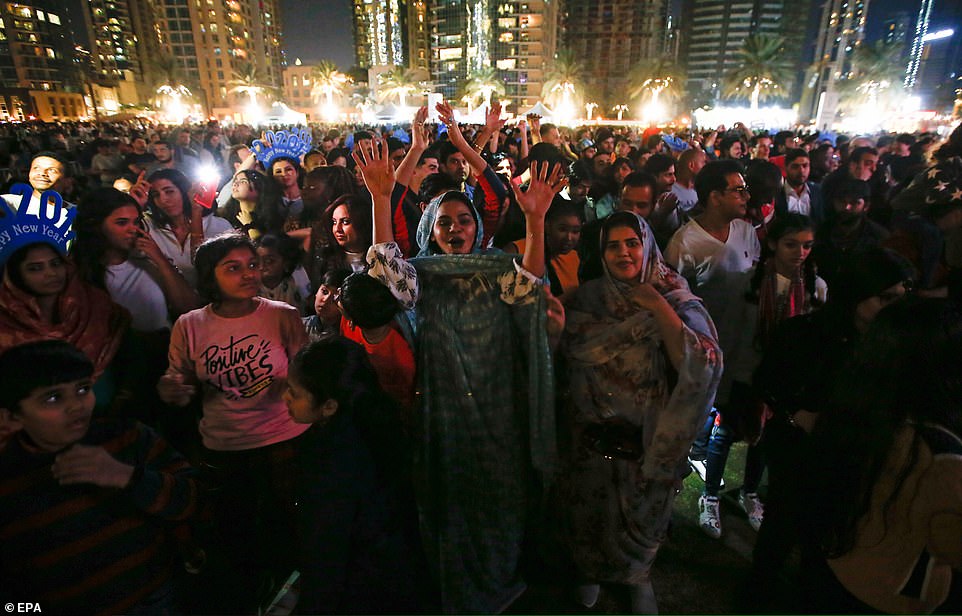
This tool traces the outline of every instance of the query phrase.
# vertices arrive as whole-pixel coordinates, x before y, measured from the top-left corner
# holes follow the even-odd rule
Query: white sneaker
[[[578,586],[577,590],[578,600],[581,605],[589,609],[595,606],[598,600],[600,592],[600,584],[585,584]]]
[[[759,499],[757,493],[753,493],[740,492],[739,499],[739,504],[747,514],[750,524],[755,531],[758,531],[762,523],[764,515],[764,505]]]
[[[699,524],[702,530],[709,536],[714,539],[719,539],[722,532],[720,518],[719,501],[718,497],[714,497],[703,495],[699,499],[698,503],[699,509]]]

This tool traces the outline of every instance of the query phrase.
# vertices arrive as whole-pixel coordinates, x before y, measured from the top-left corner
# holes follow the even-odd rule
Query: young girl
[[[150,188],[146,217],[149,232],[165,256],[180,270],[191,286],[196,287],[196,277],[193,261],[193,254],[204,240],[231,230],[231,224],[222,218],[210,215],[211,211],[193,201],[190,182],[184,174],[174,169],[161,169],[149,175]]]
[[[337,199],[325,209],[322,218],[321,234],[324,238],[321,243],[321,247],[316,249],[311,263],[313,279],[319,280],[328,269],[346,267],[358,272],[365,268],[365,254],[372,242],[371,204],[368,198],[345,195]]]
[[[0,353],[16,345],[54,337],[69,342],[86,354],[94,365],[95,392],[100,406],[105,406],[113,397],[113,377],[100,378],[113,361],[130,324],[130,315],[125,309],[113,302],[107,292],[81,280],[76,273],[76,268],[51,244],[41,242],[28,245],[13,253],[3,266],[3,280],[0,286]]]
[[[330,270],[325,274],[314,296],[314,314],[303,319],[304,325],[311,343],[330,337],[338,335],[342,317],[338,304],[340,288],[343,282],[351,273],[348,268]]]
[[[296,310],[286,304],[258,297],[261,275],[256,250],[245,234],[226,234],[205,242],[197,251],[196,261],[199,287],[210,303],[179,318],[172,331],[169,355],[170,367],[157,386],[163,401],[183,407],[197,394],[203,397],[203,417],[200,423],[205,459],[216,491],[215,518],[220,544],[238,590],[229,594],[233,602],[226,611],[250,611],[259,583],[265,583],[272,575],[286,577],[295,566],[290,556],[294,549],[294,504],[292,486],[295,439],[308,428],[292,421],[282,400],[290,360],[305,342],[305,332]]]
[[[200,303],[196,293],[177,269],[173,266],[152,236],[141,228],[141,218],[137,203],[131,196],[113,188],[102,188],[91,192],[79,205],[75,221],[76,239],[71,249],[71,253],[81,278],[94,286],[107,290],[113,300],[131,311],[133,330],[148,332],[167,329],[176,317],[196,307]]]
[[[292,276],[297,267],[301,257],[301,252],[295,240],[285,235],[268,234],[260,237],[256,244],[257,254],[260,261],[261,275],[261,284],[259,295],[268,299],[285,302],[298,310],[299,314],[304,314],[304,297],[299,287]]]
[[[808,313],[827,300],[827,285],[816,274],[815,264],[809,258],[814,241],[814,229],[810,218],[799,214],[786,213],[768,225],[764,251],[754,273],[745,299],[749,310],[757,313],[755,332],[745,332],[741,339],[741,346],[725,367],[733,373],[733,384],[730,404],[720,410],[721,419],[717,418],[709,441],[705,490],[705,509],[700,517],[700,524],[708,535],[717,537],[721,532],[717,496],[731,444],[740,437],[749,441],[743,487],[739,501],[754,529],[759,531],[765,511],[756,491],[764,470],[761,447],[756,444],[761,434],[763,423],[761,402],[753,390],[753,374],[778,325],[786,319]]]
[[[265,175],[255,170],[245,169],[239,171],[234,175],[231,185],[231,197],[223,208],[217,214],[227,220],[235,229],[247,234],[252,240],[256,240],[265,233],[282,231],[283,223],[280,213],[270,206],[271,202],[265,198],[268,179]]]
[[[400,613],[423,610],[424,565],[418,539],[416,513],[410,481],[408,442],[397,437],[401,434],[397,407],[380,389],[362,348],[347,340],[335,338],[311,344],[300,351],[291,363],[284,400],[293,420],[310,428],[301,439],[296,488],[298,507],[300,597],[297,607],[299,613]]]

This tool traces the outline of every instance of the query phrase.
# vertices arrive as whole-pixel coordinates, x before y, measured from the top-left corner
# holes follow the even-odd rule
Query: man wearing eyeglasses
[[[751,345],[753,328],[742,298],[749,284],[754,265],[760,257],[760,244],[753,226],[745,220],[749,195],[740,164],[732,160],[720,160],[707,163],[695,179],[694,186],[703,212],[678,229],[669,242],[665,253],[666,261],[688,280],[691,290],[702,299],[715,325],[726,366],[734,366]],[[727,455],[734,435],[721,420],[714,428],[709,424],[694,446],[691,459],[693,468],[705,479],[705,493],[699,500],[700,528],[712,538],[719,538],[722,532],[718,497]],[[746,464],[744,492],[753,497],[762,473],[760,459]],[[722,408],[728,402],[731,389],[731,371],[726,369],[716,396],[715,405]]]

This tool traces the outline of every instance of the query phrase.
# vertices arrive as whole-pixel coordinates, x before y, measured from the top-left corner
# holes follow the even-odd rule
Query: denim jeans
[[[690,449],[689,458],[696,460],[705,461],[708,454],[708,447],[711,434],[713,429],[716,412],[716,408],[712,408],[705,421],[705,423],[694,440]]]
[[[722,419],[712,427],[707,449],[706,466],[705,495],[717,497],[731,446],[733,442],[733,431],[724,423],[724,413]],[[764,470],[764,459],[761,448],[757,445],[750,445],[747,452],[742,491],[750,493],[756,492]]]

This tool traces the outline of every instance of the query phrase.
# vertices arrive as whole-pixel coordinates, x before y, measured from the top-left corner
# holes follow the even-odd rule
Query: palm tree
[[[248,95],[252,106],[256,106],[257,102],[257,95],[264,93],[274,93],[276,90],[267,80],[260,68],[252,62],[242,62],[233,72],[233,78],[226,83],[231,93],[242,93]]]
[[[464,85],[464,94],[472,102],[480,97],[486,107],[490,108],[492,94],[496,94],[500,97],[504,95],[506,91],[504,84],[498,77],[497,71],[488,65],[477,70],[471,71],[468,75]]]
[[[880,39],[873,45],[862,44],[858,46],[852,56],[852,74],[847,78],[839,81],[838,86],[843,106],[851,108],[866,104],[874,108],[878,103],[881,96],[901,90],[901,80],[903,69],[900,65],[902,46],[887,44]]]
[[[784,38],[762,34],[748,35],[738,53],[739,65],[724,76],[724,94],[729,97],[743,97],[748,93],[753,111],[757,110],[760,101],[780,96],[791,77],[791,71],[784,61]]]
[[[663,56],[650,59],[637,64],[630,75],[629,98],[643,97],[646,92],[651,92],[651,104],[656,105],[662,95],[676,100],[683,95],[684,71],[672,58]]]
[[[542,89],[542,99],[549,101],[557,107],[566,108],[572,108],[571,98],[576,97],[577,92],[582,86],[582,77],[584,66],[577,58],[574,53],[568,50],[563,50],[557,53],[553,64],[546,74],[546,80]]]
[[[337,67],[333,62],[326,60],[322,60],[312,69],[311,76],[313,81],[312,96],[316,103],[322,96],[326,97],[326,105],[329,109],[333,107],[333,96],[342,94],[346,85],[352,80],[347,75],[339,71]]]
[[[404,69],[396,66],[394,69],[380,76],[379,98],[382,102],[390,97],[397,96],[401,107],[406,107],[406,96],[422,89],[428,78],[427,72],[422,69]]]
[[[186,100],[192,98],[193,94],[188,86],[182,67],[173,56],[163,54],[153,60],[149,63],[150,70],[153,75],[153,81],[154,91],[157,96],[154,100],[154,105],[159,108],[164,107],[168,116],[172,119],[179,119],[186,115],[184,104]]]

